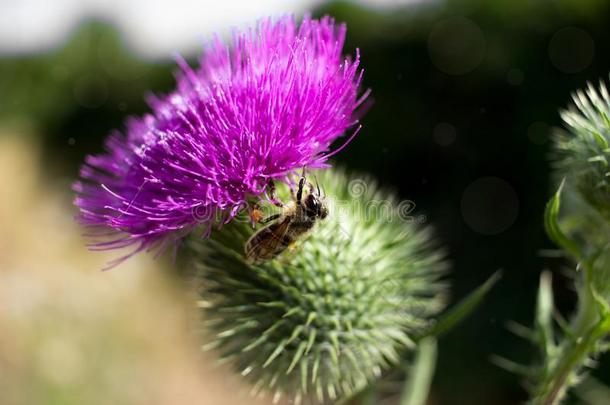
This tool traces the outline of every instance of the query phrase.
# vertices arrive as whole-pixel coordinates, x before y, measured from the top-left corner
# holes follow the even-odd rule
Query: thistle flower
[[[561,112],[562,118],[570,130],[568,134],[562,133],[556,138],[557,165],[562,173],[575,181],[575,185],[583,197],[610,222],[610,97],[604,83],[600,81],[599,92],[589,83],[586,91],[579,90],[572,96],[576,107]]]
[[[80,209],[79,220],[85,225],[104,230],[93,234],[111,238],[93,246],[99,250],[135,245],[135,252],[165,245],[170,240],[182,238],[201,223],[208,234],[212,225],[225,223],[237,215],[249,197],[262,198],[270,179],[285,181],[291,173],[304,167],[316,168],[325,167],[329,154],[331,144],[357,122],[356,111],[366,95],[358,99],[358,90],[362,75],[357,54],[355,60],[341,56],[346,29],[327,16],[317,21],[306,17],[299,26],[292,17],[285,17],[277,21],[265,20],[252,29],[235,33],[229,47],[216,38],[206,46],[198,69],[192,69],[181,59],[176,90],[164,97],[151,97],[149,103],[152,111],[140,118],[132,118],[126,124],[126,136],[114,132],[106,142],[106,154],[88,157],[81,171],[82,181],[75,183],[74,188],[78,195],[74,202]]]
[[[444,284],[438,281],[445,267],[440,253],[432,246],[429,229],[415,224],[415,218],[411,217],[412,203],[398,203],[392,194],[379,190],[372,179],[348,176],[341,171],[328,169],[320,172],[319,181],[329,197],[329,216],[318,223],[312,234],[296,248],[260,265],[249,265],[244,258],[244,244],[254,231],[247,220],[234,221],[207,239],[194,238],[184,245],[183,256],[187,267],[196,273],[200,282],[201,306],[206,329],[215,337],[204,347],[214,348],[241,373],[252,380],[254,391],[274,391],[276,399],[283,395],[299,402],[312,402],[348,396],[380,375],[383,370],[403,359],[404,350],[414,347],[413,337],[430,325],[433,316],[443,307]],[[282,199],[289,198],[285,189]]]

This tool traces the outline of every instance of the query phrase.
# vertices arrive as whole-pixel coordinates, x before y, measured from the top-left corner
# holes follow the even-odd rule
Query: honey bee
[[[252,264],[258,264],[274,258],[299,239],[307,235],[319,219],[324,219],[328,214],[328,210],[324,202],[324,198],[321,194],[319,185],[315,194],[313,186],[308,182],[309,193],[303,197],[303,190],[306,184],[305,176],[300,177],[296,196],[291,188],[292,201],[284,205],[274,198],[274,185],[270,183],[271,196],[274,203],[282,208],[282,212],[258,221],[263,224],[272,222],[258,231],[248,239],[245,245],[245,253],[247,261]]]

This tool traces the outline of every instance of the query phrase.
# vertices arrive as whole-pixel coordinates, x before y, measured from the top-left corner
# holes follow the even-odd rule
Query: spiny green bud
[[[584,198],[610,222],[610,98],[605,84],[600,81],[599,92],[589,83],[586,91],[580,90],[573,95],[575,106],[561,113],[562,118],[567,125],[570,133],[560,133],[556,139],[556,148],[558,156],[557,163],[560,170],[569,178],[573,179],[577,188]]]
[[[309,236],[272,260],[252,266],[244,258],[244,244],[254,232],[248,219],[235,220],[207,239],[191,239],[186,248],[187,263],[198,274],[204,323],[215,338],[203,347],[215,349],[253,382],[253,392],[273,392],[275,398],[287,397],[298,402],[320,402],[348,396],[380,376],[383,370],[402,361],[405,350],[414,347],[413,338],[431,323],[435,314],[442,309],[445,286],[439,279],[444,271],[443,255],[432,246],[429,229],[419,223],[422,219],[411,215],[415,205],[408,201],[398,202],[392,194],[379,189],[369,177],[351,177],[338,170],[327,170],[316,173],[330,213],[325,219],[320,219]],[[279,189],[279,197],[285,202],[291,198],[287,189]]]

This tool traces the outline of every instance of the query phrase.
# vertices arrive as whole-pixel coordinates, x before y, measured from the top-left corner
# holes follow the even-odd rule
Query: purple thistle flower
[[[306,17],[299,26],[293,17],[285,17],[276,21],[264,20],[254,29],[235,33],[229,47],[216,38],[206,45],[198,69],[192,69],[181,59],[177,59],[181,69],[175,91],[164,97],[153,97],[148,101],[153,112],[127,121],[125,136],[117,132],[110,135],[106,142],[106,154],[87,157],[80,173],[83,180],[75,183],[73,188],[78,193],[74,204],[80,209],[79,222],[94,229],[93,235],[107,238],[91,247],[102,250],[135,245],[135,250],[114,264],[139,251],[162,247],[167,243],[179,240],[199,225],[204,225],[206,235],[215,223],[222,225],[237,215],[248,198],[263,198],[270,179],[289,182],[289,176],[304,167],[317,168],[327,166],[326,160],[343,147],[329,153],[330,145],[349,128],[357,124],[357,110],[367,94],[357,95],[363,72],[358,69],[359,55],[353,60],[342,55],[346,28],[327,16],[317,21]]]

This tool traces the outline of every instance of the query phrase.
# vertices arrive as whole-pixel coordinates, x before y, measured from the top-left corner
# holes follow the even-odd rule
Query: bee
[[[263,224],[270,223],[250,237],[245,246],[245,255],[248,262],[252,264],[257,264],[273,259],[298,240],[306,236],[319,219],[324,219],[328,214],[328,209],[324,202],[324,198],[321,194],[319,186],[317,186],[317,193],[314,193],[314,187],[308,182],[309,192],[303,196],[303,190],[306,184],[305,176],[300,177],[296,196],[291,188],[292,201],[284,205],[274,197],[274,185],[270,183],[271,196],[274,204],[282,208],[282,212],[258,221]]]

